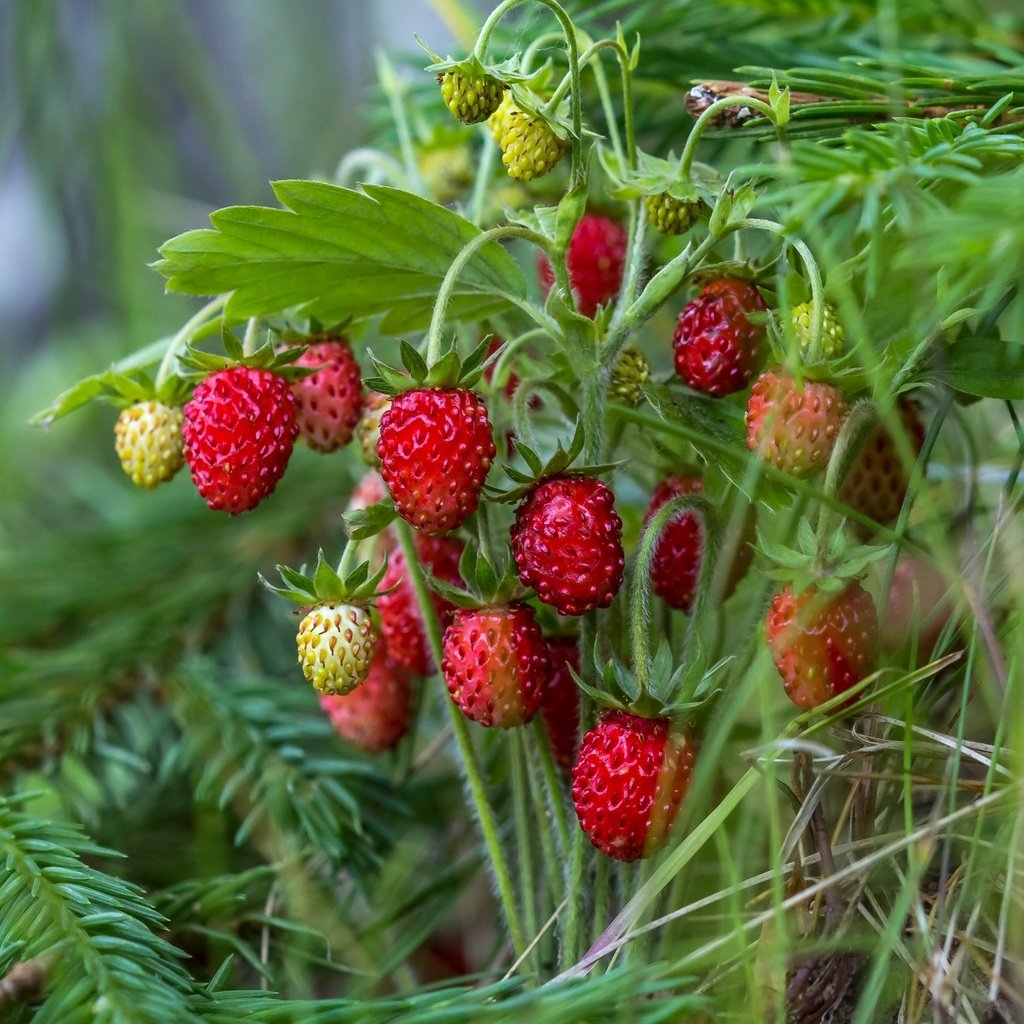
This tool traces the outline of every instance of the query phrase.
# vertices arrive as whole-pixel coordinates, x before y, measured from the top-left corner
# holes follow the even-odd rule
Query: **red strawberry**
[[[734,279],[720,279],[709,284],[696,300],[689,303],[679,317],[673,340],[676,371],[691,388],[718,397],[738,391],[746,387],[757,365],[760,345],[765,335],[765,328],[750,322],[744,314],[767,309],[766,305],[757,288],[748,282]]]
[[[857,684],[874,670],[877,657],[879,624],[873,600],[858,582],[850,582],[839,592],[827,593],[813,585],[796,594],[789,585],[775,595],[766,618],[765,635],[774,662],[784,682],[786,693],[798,708],[810,710]]]
[[[580,312],[586,317],[593,317],[599,306],[607,304],[617,296],[621,284],[625,262],[628,237],[622,226],[615,221],[595,214],[587,214],[582,217],[574,231],[568,247],[567,262],[570,283]],[[546,296],[555,280],[549,260],[542,254],[538,259],[538,274],[542,292]]]
[[[672,607],[688,613],[692,607],[699,583],[704,542],[699,518],[691,512],[683,511],[671,519],[662,529],[651,566],[651,580],[653,591]],[[661,506],[674,497],[703,494],[703,479],[698,476],[685,477],[673,475],[657,485],[643,522],[649,522]],[[723,600],[729,596],[750,567],[753,557],[754,522],[752,509],[738,542],[722,596]]]
[[[594,729],[584,737],[572,775],[572,797],[580,824],[598,851],[621,861],[633,861],[655,852],[664,845],[691,780],[696,753],[694,741],[684,733],[673,732],[670,720],[645,718],[620,710],[603,713]]]
[[[826,466],[848,408],[846,398],[839,389],[826,383],[806,381],[800,387],[789,373],[779,367],[761,374],[755,382],[747,405],[746,418],[748,447],[762,458],[794,476],[805,477]]]
[[[442,670],[450,695],[465,716],[484,726],[505,728],[523,725],[531,719],[539,706],[552,669],[550,651],[531,610],[527,605],[515,604],[471,610],[459,610],[445,632]]]
[[[535,590],[541,601],[552,606],[562,615],[580,615],[589,610],[610,605],[622,583],[624,564],[620,519],[614,508],[614,495],[604,483],[591,476],[552,476],[530,489],[517,511],[511,532],[512,548],[521,582]]]
[[[578,735],[580,716],[580,690],[570,671],[570,667],[578,673],[580,665],[578,641],[574,636],[556,636],[548,639],[552,662],[552,672],[541,703],[540,710],[545,730],[555,761],[565,769],[570,769],[575,759],[578,747]]]
[[[326,338],[311,344],[294,364],[301,367],[322,366],[317,372],[292,384],[292,390],[297,402],[300,437],[315,451],[331,452],[349,443],[360,415],[362,400],[361,370],[345,340],[333,338]]]
[[[381,472],[400,515],[424,533],[441,534],[457,528],[477,507],[479,495],[496,450],[486,407],[476,393],[463,389],[416,389],[399,394],[383,414],[377,451],[381,461]]]
[[[346,695],[325,695],[320,698],[320,706],[329,716],[334,728],[342,738],[371,753],[383,752],[395,747],[408,730],[411,710],[411,687],[406,672],[389,659],[382,644],[378,649],[366,679],[354,690]]]
[[[378,503],[386,498],[386,491],[382,480],[379,474],[373,470],[369,470],[363,476],[352,492],[347,508],[348,511],[361,510]]]
[[[838,494],[840,499],[883,525],[896,522],[907,494],[910,467],[901,456],[901,448],[887,426],[882,423],[867,439],[851,466]],[[899,411],[907,446],[916,457],[924,443],[925,431],[916,408],[911,402],[904,400],[899,403]],[[853,524],[853,529],[862,536],[869,536],[871,531],[860,524]]]
[[[211,509],[226,511],[233,515],[253,508],[274,490],[289,461],[298,431],[295,399],[285,378],[267,370],[237,366],[212,373],[196,387],[192,399],[184,408],[183,434],[186,458],[196,487]]]
[[[379,597],[377,602],[382,634],[390,658],[398,665],[418,675],[427,675],[433,671],[433,663],[418,602],[407,573],[407,564],[401,548],[392,551],[387,571],[380,585],[381,590],[395,589]],[[440,580],[455,585],[461,585],[459,566],[463,543],[453,538],[417,535],[415,543],[421,564]],[[443,627],[451,621],[455,608],[438,594],[432,594],[435,609]]]

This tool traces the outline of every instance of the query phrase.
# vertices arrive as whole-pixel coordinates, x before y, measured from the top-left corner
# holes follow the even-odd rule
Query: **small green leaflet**
[[[939,377],[956,390],[974,396],[1010,400],[1024,400],[1024,345],[993,338],[964,337],[956,342],[938,356],[936,368]]]
[[[477,227],[455,213],[415,195],[394,188],[368,185],[357,191],[319,182],[295,180],[274,183],[274,193],[285,209],[255,206],[228,207],[211,214],[212,228],[190,231],[166,242],[154,267],[168,279],[168,290],[197,295],[231,294],[226,315],[238,319],[284,312],[332,323],[347,317],[359,322],[386,313],[380,329],[391,334],[421,329],[428,324],[440,284],[459,251],[481,233]],[[496,241],[475,252],[458,277],[449,310],[451,319],[479,319],[499,312],[525,296],[526,285],[518,264]]]

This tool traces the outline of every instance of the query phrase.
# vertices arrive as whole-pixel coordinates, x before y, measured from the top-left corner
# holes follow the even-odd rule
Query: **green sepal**
[[[358,547],[354,541],[348,541],[337,569],[327,562],[322,549],[318,553],[317,563],[312,576],[283,565],[276,566],[284,586],[276,587],[260,574],[258,579],[267,589],[280,596],[301,605],[328,603],[368,604],[383,593],[379,588],[388,568],[386,560],[372,572],[368,562],[354,563]]]
[[[490,338],[486,338],[464,359],[460,358],[453,343],[434,364],[428,365],[420,352],[411,344],[403,339],[400,343],[403,371],[380,361],[369,352],[378,375],[364,379],[365,388],[393,397],[406,391],[427,388],[447,389],[452,388],[472,388],[479,382],[489,361],[488,350]]]
[[[751,184],[746,182],[738,187],[731,187],[732,175],[731,173],[714,204],[709,218],[708,231],[714,237],[721,236],[731,224],[746,218],[757,203],[758,196]]]
[[[713,207],[722,188],[720,175],[713,167],[697,162],[692,163],[689,178],[680,177],[679,159],[670,153],[665,160],[639,150],[636,170],[629,167],[612,151],[606,147],[599,147],[599,158],[609,182],[607,192],[613,197],[624,201],[666,194],[685,203],[700,203]]]
[[[290,381],[301,380],[317,372],[318,367],[300,367],[293,364],[306,350],[306,344],[280,349],[268,342],[262,345],[250,355],[245,355],[242,345],[235,334],[225,328],[222,332],[223,355],[196,348],[191,344],[178,360],[182,365],[193,370],[195,376],[203,377],[218,371],[240,366],[270,371]]]
[[[466,544],[460,559],[459,572],[464,585],[460,587],[438,579],[424,569],[424,573],[428,586],[446,600],[462,609],[473,609],[507,604],[521,593],[522,587],[509,562],[495,566],[474,544]]]
[[[516,53],[505,60],[495,64],[484,64],[473,54],[466,58],[456,59],[451,57],[443,58],[431,51],[421,38],[414,34],[414,38],[432,62],[423,69],[439,76],[447,72],[457,70],[470,77],[477,77],[487,75],[508,86],[517,83],[536,79],[543,73],[543,69],[531,74],[524,74],[519,70],[521,65],[521,54]]]
[[[386,529],[397,516],[397,510],[393,501],[389,496],[381,501],[360,509],[354,509],[344,513],[342,517],[347,535],[354,540],[361,540],[376,536]]]

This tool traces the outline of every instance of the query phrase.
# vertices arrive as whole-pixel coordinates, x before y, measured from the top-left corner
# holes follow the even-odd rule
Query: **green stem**
[[[243,340],[243,352],[245,356],[252,356],[256,350],[260,319],[259,317],[251,317],[247,323],[245,334]]]
[[[547,793],[547,801],[551,807],[560,844],[562,861],[567,856],[570,844],[570,833],[569,822],[562,790],[552,752],[541,718],[536,716],[533,725],[535,738]]]
[[[429,367],[439,360],[441,352],[441,334],[452,293],[459,275],[477,250],[497,239],[515,237],[527,239],[544,250],[554,267],[556,262],[556,255],[552,243],[543,236],[527,228],[516,225],[506,225],[482,232],[465,245],[450,266],[440,287],[433,311],[427,337],[426,360]]]
[[[398,138],[406,176],[414,186],[414,192],[423,193],[423,183],[420,175],[415,151],[401,94],[402,86],[400,79],[396,76],[388,58],[382,51],[377,51],[376,62],[379,80],[387,95]]]
[[[538,930],[537,907],[538,887],[534,867],[533,840],[536,829],[535,817],[531,815],[528,808],[529,802],[527,791],[528,782],[525,768],[526,754],[522,729],[511,729],[509,737],[511,744],[511,778],[513,797],[513,809],[516,831],[520,887],[526,935],[536,936]]]
[[[460,755],[463,774],[469,790],[488,854],[515,953],[519,957],[526,948],[526,942],[514,895],[508,863],[501,843],[495,818],[487,798],[483,775],[474,749],[466,720],[450,698],[446,702]],[[419,606],[424,627],[435,665],[440,666],[443,660],[443,648],[441,627],[417,557],[411,527],[401,519],[393,526],[406,559],[408,576]]]
[[[480,155],[469,212],[469,218],[472,223],[479,225],[483,216],[484,203],[486,199],[494,165],[499,150],[488,137],[483,146]]]
[[[712,119],[724,109],[733,106],[745,106],[759,111],[774,122],[775,118],[774,112],[768,103],[752,97],[726,97],[715,102],[699,116],[688,137],[679,164],[679,177],[688,179],[699,139]]]
[[[173,338],[168,346],[158,369],[155,386],[158,390],[166,381],[170,375],[177,357],[198,330],[202,326],[227,303],[229,295],[225,294],[215,298],[201,308],[193,317],[188,320],[178,333]]]

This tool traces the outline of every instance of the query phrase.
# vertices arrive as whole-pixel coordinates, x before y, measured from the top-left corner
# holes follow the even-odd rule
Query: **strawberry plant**
[[[75,382],[35,416],[34,454],[110,405],[116,489],[63,486],[57,472],[43,482],[47,515],[5,526],[2,563],[12,610],[0,620],[0,1019],[46,1021],[999,1021],[1019,1020],[1024,999],[1020,474],[1024,452],[1024,23],[1018,14],[937,1],[503,0],[479,23],[459,2],[435,4],[462,41],[454,54],[380,58],[369,145],[340,156],[336,176],[273,182],[273,202],[231,206],[170,239],[153,265],[167,290],[200,306],[173,334]],[[70,522],[93,494],[88,526],[50,528],[55,508]]]

